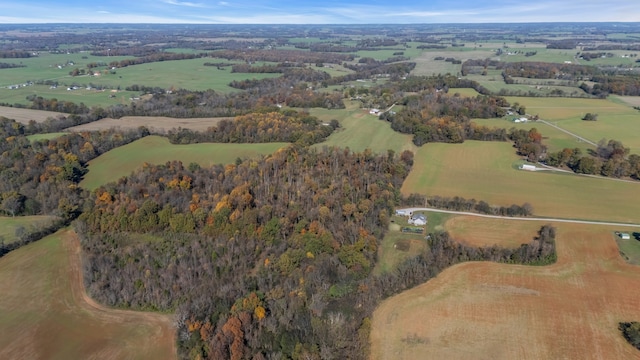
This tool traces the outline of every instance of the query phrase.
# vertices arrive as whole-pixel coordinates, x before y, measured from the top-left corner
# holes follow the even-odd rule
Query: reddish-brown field
[[[196,131],[202,131],[215,126],[221,121],[227,119],[234,119],[229,117],[209,118],[177,118],[145,116],[126,116],[119,119],[106,118],[93,122],[69,128],[66,130],[73,131],[97,131],[111,128],[130,129],[136,129],[142,125],[152,130],[161,131],[167,131],[176,128],[184,128]]]
[[[60,116],[67,116],[67,114],[55,112],[47,111],[26,109],[0,106],[0,116],[8,118],[24,124],[28,124],[32,120],[39,122],[43,122],[49,118],[56,118]]]
[[[177,355],[175,347],[175,333],[170,315],[119,310],[106,308],[96,303],[85,294],[81,277],[80,242],[72,231],[64,230],[42,240],[14,251],[0,259],[0,359],[175,359]]]
[[[474,216],[454,216],[447,220],[444,226],[453,239],[468,245],[479,247],[497,245],[503,247],[515,248],[524,243],[528,243],[535,236],[540,228],[540,223],[523,221],[514,224],[513,220],[503,219],[490,219]]]
[[[371,337],[373,359],[638,359],[640,353],[623,338],[617,328],[620,321],[640,321],[640,267],[626,264],[619,255],[612,231],[625,229],[593,225],[558,224],[557,229],[558,262],[550,266],[538,267],[479,262],[464,263],[450,268],[426,283],[384,301],[374,313]]]

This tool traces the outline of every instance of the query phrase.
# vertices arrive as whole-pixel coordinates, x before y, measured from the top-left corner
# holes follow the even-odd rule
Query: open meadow
[[[178,145],[171,144],[167,138],[156,136],[148,136],[134,142],[110,151],[90,161],[88,165],[89,172],[85,176],[80,185],[89,189],[94,189],[109,182],[115,181],[122,177],[130,174],[145,163],[154,164],[164,164],[169,161],[176,160],[182,161],[185,166],[193,162],[203,166],[232,163],[238,158],[244,159],[274,152],[280,148],[287,147],[288,143],[240,144],[227,144],[209,143]]]
[[[462,144],[449,144],[435,143],[427,144],[419,148],[414,159],[414,165],[401,190],[403,194],[420,193],[429,196],[459,196],[470,199],[483,200],[494,205],[505,205],[529,203],[533,205],[535,215],[540,216],[607,221],[638,222],[638,203],[640,203],[640,183],[546,171],[533,172],[518,170],[516,165],[519,160],[511,143],[468,141]]]
[[[123,130],[132,129],[136,129],[142,125],[153,131],[165,132],[172,129],[183,128],[195,131],[204,131],[211,127],[216,126],[221,120],[233,120],[229,117],[207,118],[176,118],[164,117],[142,116],[125,116],[119,119],[105,118],[100,120],[66,129],[66,130],[76,132],[105,130],[111,128],[118,128]]]
[[[4,239],[4,243],[8,244],[17,240],[16,231],[17,229],[22,228],[27,232],[32,228],[39,228],[48,226],[55,221],[58,217],[46,215],[35,215],[33,216],[18,216],[16,217],[0,216],[0,237]]]
[[[619,255],[612,231],[625,229],[596,225],[557,224],[557,264],[541,267],[500,264],[488,262],[469,262],[453,266],[427,282],[384,301],[374,312],[371,336],[371,360],[434,359],[623,359],[638,358],[638,351],[619,334],[618,323],[622,321],[636,321],[640,319],[640,308],[636,305],[640,292],[640,267],[626,264]],[[519,234],[521,242],[528,242],[533,234],[528,230]],[[499,229],[501,225],[475,225]],[[482,240],[475,243],[489,243],[494,240]],[[481,231],[474,237],[482,237],[486,234]],[[493,222],[491,218],[480,222]]]
[[[71,230],[62,230],[55,234],[11,252],[0,259],[0,288],[2,292],[0,299],[0,358],[8,360],[41,359],[176,359],[175,336],[171,316],[162,314],[127,311],[105,308],[88,297],[84,290],[79,240]]]
[[[625,146],[630,148],[632,153],[640,154],[640,138],[636,135],[640,133],[640,112],[623,102],[605,99],[583,99],[549,98],[506,97],[510,103],[517,102],[525,106],[528,114],[537,115],[542,119],[551,122],[564,129],[597,143],[601,139],[614,139],[622,142]],[[597,121],[584,121],[580,119],[587,113],[598,114]]]
[[[317,108],[309,109],[310,114],[317,117],[324,122],[328,122],[333,119],[337,119],[340,123],[340,127],[323,142],[315,145],[316,147],[331,146],[335,146],[344,148],[348,147],[353,151],[362,151],[368,148],[377,153],[385,153],[390,149],[394,151],[398,154],[405,150],[410,150],[415,152],[416,147],[412,142],[412,135],[401,134],[392,130],[388,122],[379,120],[377,116],[371,115],[367,110],[359,108],[360,102],[354,101],[345,101],[346,109],[333,110],[321,109]]]

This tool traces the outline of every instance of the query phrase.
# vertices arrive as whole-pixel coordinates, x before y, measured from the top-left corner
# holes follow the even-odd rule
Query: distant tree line
[[[516,217],[525,217],[533,214],[533,208],[531,204],[527,203],[520,205],[515,204],[508,206],[493,206],[484,201],[478,201],[474,199],[466,199],[458,196],[452,197],[431,196],[427,198],[425,195],[413,193],[401,200],[402,206],[429,207],[446,210],[468,212],[475,212],[483,214],[492,215]]]
[[[251,62],[261,61],[274,62],[283,62],[287,61],[291,62],[310,63],[329,63],[340,64],[346,61],[354,61],[354,54],[342,54],[334,52],[308,52],[295,50],[273,49],[266,50],[258,49],[244,49],[240,50],[217,50],[210,53],[210,57],[223,58],[229,60],[241,60]]]
[[[0,62],[0,69],[4,69],[19,68],[26,67],[26,65],[19,64],[9,63]]]
[[[29,51],[13,50],[0,50],[0,58],[28,58],[32,57],[33,52]]]

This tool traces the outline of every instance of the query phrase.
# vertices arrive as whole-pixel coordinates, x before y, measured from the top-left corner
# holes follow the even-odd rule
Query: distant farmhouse
[[[409,218],[408,223],[417,226],[423,226],[427,224],[427,219],[425,215],[423,214],[414,214]]]

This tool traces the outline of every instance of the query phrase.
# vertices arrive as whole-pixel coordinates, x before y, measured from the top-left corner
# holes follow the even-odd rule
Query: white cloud
[[[206,5],[199,3],[185,2],[173,0],[162,0],[164,3],[172,5],[188,7],[192,7],[201,8],[206,7]]]
[[[227,2],[225,1],[222,1],[218,2],[218,5],[223,6],[227,6],[231,5]]]

